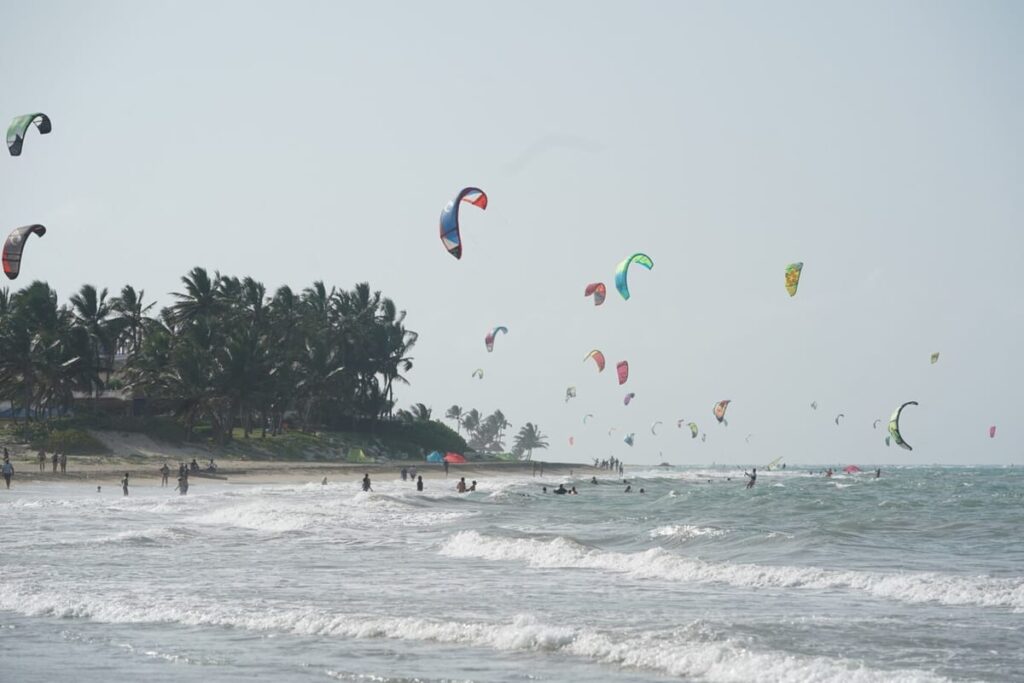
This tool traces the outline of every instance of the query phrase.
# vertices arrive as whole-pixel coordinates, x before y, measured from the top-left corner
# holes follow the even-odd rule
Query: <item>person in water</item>
[[[880,468],[877,468],[875,474],[875,479],[880,478],[880,472],[881,472]]]
[[[471,483],[470,488],[469,486],[468,491],[472,492],[476,492],[477,482],[478,481],[474,480]]]
[[[177,478],[178,484],[176,488],[180,493],[180,495],[186,495],[188,490],[188,478],[183,474]]]
[[[403,481],[407,481],[408,477],[408,470],[406,467],[402,467],[400,471],[401,480]]]
[[[542,486],[542,492],[546,494],[547,492],[548,494],[547,488],[546,486]]]
[[[624,493],[630,493],[632,490],[631,485],[627,485],[624,491]]]
[[[170,468],[168,466],[166,461],[160,469],[161,477],[161,486],[165,488],[168,484]]]
[[[569,490],[565,489],[564,484],[559,484],[558,488],[554,489],[552,493],[559,494],[567,494]]]
[[[465,478],[462,476],[456,486],[457,493],[465,493],[467,489],[467,486],[465,482]]]
[[[128,486],[129,478],[129,474],[127,471],[121,481],[121,484],[124,496],[129,496]]]
[[[757,472],[756,468],[752,468],[752,473],[743,472],[749,479],[745,488],[749,489],[753,487],[756,483],[757,476]]]
[[[578,495],[578,491],[577,491],[575,486],[572,486],[570,490],[570,495]]]
[[[596,477],[597,476],[593,476],[591,480],[591,483],[595,485],[598,484],[598,481]]]
[[[416,483],[417,491],[421,493],[424,489],[422,475],[418,475],[417,478]]]
[[[644,494],[646,493],[644,488],[640,488],[639,493],[640,494]]]
[[[362,492],[372,492],[371,480],[368,473],[364,473],[364,477],[362,480]]]
[[[3,459],[3,463],[0,467],[0,474],[1,472],[7,489],[9,489],[14,470],[13,466],[10,461],[5,448],[5,453]]]

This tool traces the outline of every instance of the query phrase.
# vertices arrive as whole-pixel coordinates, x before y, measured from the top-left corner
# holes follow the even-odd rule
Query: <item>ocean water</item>
[[[359,492],[358,481],[272,486],[238,485],[197,480],[187,498],[157,487],[135,487],[127,499],[113,486],[98,494],[90,486],[19,483],[0,497],[0,681],[173,681],[847,681],[1024,680],[1024,473],[1014,468],[886,468],[879,480],[868,474],[823,478],[798,468],[763,474],[749,492],[736,468],[633,469],[626,472],[636,493],[626,494],[617,478],[508,478],[481,481],[477,493],[455,495],[454,481],[429,480],[423,495],[396,477],[375,479],[373,494]],[[544,495],[539,487],[564,482],[578,486],[579,496]]]

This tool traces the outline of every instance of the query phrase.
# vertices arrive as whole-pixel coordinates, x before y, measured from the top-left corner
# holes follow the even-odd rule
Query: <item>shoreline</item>
[[[231,484],[262,484],[319,482],[326,476],[329,481],[338,479],[358,481],[367,472],[372,478],[400,478],[401,468],[416,467],[416,473],[426,480],[442,480],[446,478],[442,465],[420,461],[397,461],[388,463],[298,462],[287,460],[247,460],[217,459],[216,479],[193,474],[191,481],[200,485],[204,482]],[[43,472],[39,471],[37,460],[11,458],[15,469],[12,481],[12,491],[19,483],[118,484],[126,471],[131,481],[142,483],[154,482],[159,485],[161,478],[159,471],[165,461],[158,458],[132,458],[101,456],[69,456],[67,473],[52,472],[52,464],[48,459]],[[531,476],[535,464],[540,478],[540,461],[500,462],[475,462],[451,465],[447,480],[461,477],[481,479],[518,475]],[[582,463],[553,463],[543,462],[544,477],[579,473],[598,474],[607,472]],[[166,461],[171,470],[170,481],[176,482],[178,461],[168,457]]]

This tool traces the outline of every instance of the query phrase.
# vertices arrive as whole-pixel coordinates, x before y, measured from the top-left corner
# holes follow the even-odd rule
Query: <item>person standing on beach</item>
[[[449,462],[446,460],[444,460],[444,468],[445,476],[447,479],[449,472]]]
[[[46,452],[45,454],[45,449],[39,450],[38,456],[39,472],[45,472],[45,467],[47,459]]]
[[[161,486],[165,488],[168,484],[169,476],[170,469],[165,461],[163,465],[159,470],[161,474]]]
[[[407,481],[408,475],[408,471],[406,467],[402,467],[400,473],[402,481]]]
[[[62,451],[60,457],[60,468],[61,474],[66,474],[67,466],[67,457],[66,452]]]
[[[57,474],[57,469],[59,462],[59,457],[56,451],[52,455],[51,461],[52,459],[52,472]]]
[[[417,469],[416,466],[411,466],[408,470],[408,474],[409,478],[411,481],[415,481],[417,477],[416,473]]]
[[[2,473],[7,489],[9,489],[14,470],[13,466],[10,462],[6,447],[5,449],[2,466],[0,466],[0,473]]]
[[[121,484],[124,496],[128,496],[129,494],[128,488],[129,474],[127,471],[121,481]]]
[[[424,489],[422,475],[417,476],[417,484],[416,484],[418,492],[422,492]]]
[[[372,492],[371,480],[368,473],[365,473],[362,482],[362,490],[365,492]]]

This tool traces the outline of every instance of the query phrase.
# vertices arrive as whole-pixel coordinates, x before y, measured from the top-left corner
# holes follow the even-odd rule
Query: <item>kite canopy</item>
[[[900,432],[900,427],[899,422],[902,411],[909,405],[920,405],[915,401],[910,401],[902,404],[893,412],[888,425],[889,433],[895,443],[899,446],[909,451],[913,449],[903,438]]]
[[[24,140],[30,124],[34,123],[41,135],[49,134],[52,130],[51,121],[47,115],[39,112],[22,115],[14,118],[7,129],[7,145],[11,156],[20,156]]]
[[[845,414],[841,413],[837,414],[834,420],[835,423],[838,427],[840,419],[841,418],[845,418]]]
[[[876,419],[873,423],[873,429],[877,429],[877,426],[880,424],[881,420],[882,419]]]
[[[629,405],[632,400],[635,396],[635,392],[631,392],[626,394],[623,400],[624,405]]]
[[[466,463],[466,459],[463,455],[451,452],[447,452],[443,458],[444,462],[452,464],[462,464]]]
[[[891,445],[891,439],[889,435],[888,434],[885,438],[885,443],[887,447],[890,447]]]
[[[572,436],[571,435],[568,439],[569,445],[572,446],[574,445],[574,437]]]
[[[994,438],[994,437],[996,433],[996,426],[994,425],[989,427],[989,434],[990,438]]]
[[[576,386],[570,386],[566,388],[565,397],[565,401],[568,402],[572,398],[576,397]]]
[[[427,462],[439,463],[443,461],[443,457],[441,453],[437,451],[433,451],[426,458]]]
[[[812,401],[812,402],[810,405],[810,406],[813,410],[817,410],[818,409],[818,405],[816,401]]]
[[[595,349],[590,352],[585,356],[584,361],[585,362],[590,359],[593,358],[598,368],[599,373],[605,369],[606,360],[602,352]]]
[[[618,381],[619,385],[624,384],[628,380],[629,374],[629,366],[627,361],[620,361],[616,366]]]
[[[600,282],[596,282],[587,285],[585,289],[585,297],[593,296],[595,306],[600,306],[605,301],[606,295],[606,286]]]
[[[623,441],[631,447],[634,445],[635,437],[635,433],[629,433],[624,437]]]
[[[788,265],[785,270],[785,288],[791,298],[796,295],[803,266],[803,262],[796,262]]]
[[[696,438],[699,430],[697,424],[693,422],[687,423],[691,433],[691,438]]]
[[[718,422],[721,423],[725,422],[725,414],[728,406],[731,402],[731,400],[722,400],[715,404],[713,408],[713,413]]]
[[[628,285],[628,270],[634,263],[649,270],[653,268],[653,262],[651,258],[642,253],[635,253],[618,264],[615,275],[615,283],[616,287],[623,299],[628,300],[630,296]]]
[[[706,437],[707,439],[706,433],[702,433],[704,434],[701,434],[701,439],[702,443],[705,442],[706,442]]]
[[[608,431],[608,435],[609,437],[612,433],[613,432],[617,430],[617,428],[615,427],[611,427]]]
[[[500,332],[504,334],[508,334],[508,329],[503,326],[496,327],[485,336],[485,344],[487,351],[492,353],[496,335]]]
[[[935,352],[931,354],[930,359],[931,364],[936,364],[939,359],[940,354],[939,352]]]
[[[583,420],[583,424],[586,424],[588,419],[593,417],[593,414],[587,413],[589,414],[584,415]]]
[[[19,274],[22,256],[26,241],[31,234],[35,234],[40,237],[44,236],[47,228],[38,224],[18,227],[10,233],[5,242],[2,251],[2,264],[5,275],[12,280],[17,278]]]
[[[447,251],[457,259],[461,259],[462,251],[459,218],[461,203],[466,202],[484,210],[488,207],[488,196],[480,189],[473,187],[466,187],[459,192],[457,196],[446,205],[440,216],[440,238]],[[10,139],[10,130],[7,137]]]
[[[663,424],[663,422],[661,421],[655,421],[651,426],[651,431],[652,435],[657,435],[657,431],[656,430],[657,426]]]
[[[858,466],[854,465],[849,465],[843,469],[843,472],[850,474],[858,473],[862,471]]]
[[[472,373],[472,377],[478,378],[481,379],[484,377],[484,373],[482,369],[483,368],[478,368]]]

